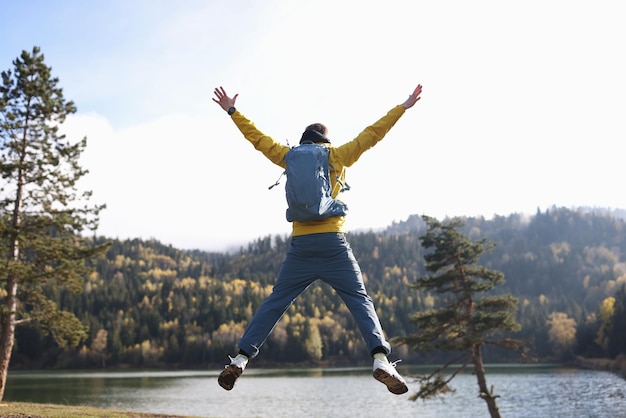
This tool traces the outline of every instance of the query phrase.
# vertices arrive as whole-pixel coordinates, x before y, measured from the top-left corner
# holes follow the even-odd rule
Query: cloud
[[[172,115],[117,131],[113,130],[106,118],[96,114],[80,114],[69,117],[63,129],[69,138],[87,136],[88,144],[80,162],[90,171],[83,181],[83,187],[94,192],[93,203],[105,203],[108,207],[102,212],[99,235],[122,238],[154,238],[181,248],[218,249],[246,243],[251,239],[269,234],[286,234],[290,231],[282,215],[285,211],[282,192],[269,192],[268,187],[282,171],[270,163],[239,135],[232,126],[229,136],[213,133],[210,127],[211,119],[206,117],[193,118],[187,115]]]
[[[278,0],[264,2],[189,1],[172,6],[169,2],[115,2],[105,8],[87,2],[71,9],[35,10],[32,22],[48,22],[46,13],[53,13],[58,22],[33,26],[33,31],[18,31],[21,43],[45,39],[44,51],[67,96],[75,100],[80,113],[67,120],[78,137],[89,137],[83,162],[91,172],[84,182],[94,191],[94,202],[108,203],[101,222],[102,234],[124,237],[152,237],[183,248],[220,248],[270,234],[288,234],[290,226],[284,219],[285,201],[281,189],[266,190],[281,172],[250,146],[222,110],[210,101],[213,88],[222,84],[231,93],[241,93],[236,106],[265,132],[279,141],[295,142],[306,125],[318,121],[327,124],[334,144],[344,144],[406,97],[417,82],[424,85],[423,99],[400,120],[385,139],[347,171],[352,190],[345,195],[351,209],[347,225],[352,229],[383,227],[414,213],[435,216],[507,214],[513,212],[534,213],[537,207],[586,205],[626,208],[621,185],[623,158],[617,147],[626,133],[622,120],[626,110],[626,65],[617,53],[625,28],[611,3],[531,2],[508,4],[494,1],[426,3],[391,0],[383,4],[377,1],[296,3]]]

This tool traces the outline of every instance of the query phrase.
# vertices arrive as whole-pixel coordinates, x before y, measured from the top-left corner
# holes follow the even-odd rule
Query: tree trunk
[[[18,282],[16,278],[9,267],[7,285],[6,290],[7,294],[6,299],[6,305],[0,317],[1,324],[0,345],[0,401],[2,401],[6,387],[6,383],[10,361],[14,344],[15,329],[16,325],[17,295]],[[6,263],[10,266],[19,260],[19,241],[14,237],[11,246],[11,259]],[[16,223],[19,225],[19,216]]]
[[[5,391],[9,365],[14,344],[15,324],[16,298],[16,293],[17,285],[15,279],[10,279],[7,287],[8,293],[6,301],[6,310],[2,315],[1,319],[0,344],[0,401],[2,401]]]
[[[480,396],[487,404],[490,415],[493,418],[501,418],[500,412],[496,402],[496,398],[493,393],[493,390],[489,390],[487,386],[480,344],[476,344],[473,348],[473,358],[474,366],[480,392]]]
[[[7,292],[5,309],[0,315],[1,326],[0,345],[0,401],[4,400],[3,399],[6,387],[9,366],[14,345],[18,296],[17,297],[18,279],[11,270],[11,266],[19,262],[20,248],[20,242],[18,236],[18,232],[21,226],[21,213],[23,201],[24,183],[24,173],[20,168],[18,178],[17,187],[12,219],[12,224],[13,230],[10,241],[10,252],[7,259],[8,273],[6,291]],[[22,152],[21,163],[23,163],[25,153]],[[24,144],[26,140],[26,136],[24,135]]]

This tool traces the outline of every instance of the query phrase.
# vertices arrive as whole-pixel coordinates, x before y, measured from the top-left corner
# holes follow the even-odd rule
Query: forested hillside
[[[93,273],[85,279],[84,292],[77,296],[61,289],[48,289],[62,307],[75,313],[88,328],[89,337],[78,350],[57,349],[50,338],[37,329],[18,327],[13,367],[212,367],[224,364],[254,311],[270,291],[288,243],[288,237],[270,236],[255,241],[235,254],[179,250],[155,241],[114,240],[106,256],[98,259]],[[504,273],[506,281],[497,291],[513,294],[520,302],[517,318],[523,329],[515,337],[528,339],[532,354],[542,361],[566,359],[574,355],[614,357],[626,351],[625,331],[626,325],[626,226],[624,220],[609,212],[553,208],[530,216],[514,215],[492,219],[466,218],[464,231],[472,240],[484,236],[498,245],[494,251],[481,257],[481,264]],[[411,313],[437,304],[438,295],[410,291],[406,286],[424,273],[423,253],[419,238],[426,230],[420,216],[413,216],[380,232],[350,233],[350,242],[363,270],[365,281],[389,337],[415,332],[407,319]],[[256,364],[361,364],[369,359],[367,350],[348,311],[330,288],[319,281],[306,291],[290,309],[263,348]],[[440,360],[438,353],[411,353],[404,347],[395,347],[391,358],[403,357],[405,361],[424,362]],[[517,361],[493,350],[487,353],[486,361]]]

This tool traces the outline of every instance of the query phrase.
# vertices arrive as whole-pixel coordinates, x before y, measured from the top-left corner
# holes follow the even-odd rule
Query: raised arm
[[[422,89],[422,87],[420,83],[415,89],[413,92],[402,105],[405,110],[411,108],[416,102],[420,100],[420,96]]]
[[[235,94],[232,98],[228,96],[223,87],[220,86],[213,91],[216,97],[212,100],[221,106],[221,108],[227,112],[242,134],[255,148],[266,156],[272,162],[284,168],[285,167],[284,156],[289,151],[289,147],[279,143],[272,138],[261,131],[249,120],[240,112],[235,109],[235,104],[238,94]]]
[[[227,112],[229,112],[229,109],[234,108],[235,104],[238,94],[235,94],[232,98],[228,96],[223,87],[220,86],[219,88],[215,88],[214,92],[215,96],[212,100],[217,103],[221,108]]]
[[[358,160],[363,153],[372,147],[382,139],[404,113],[408,109],[412,107],[420,98],[422,87],[420,83],[402,104],[396,106],[374,124],[367,127],[353,140],[335,149],[336,156],[345,166],[349,167]]]

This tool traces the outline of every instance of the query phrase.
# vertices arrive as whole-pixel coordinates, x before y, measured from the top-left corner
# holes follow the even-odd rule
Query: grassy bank
[[[27,403],[6,403],[4,402],[0,404],[0,417],[5,418],[106,418],[183,418],[182,416],[155,414],[110,410],[84,406],[54,405],[49,404]]]
[[[604,370],[619,374],[626,379],[626,355],[620,354],[616,359],[612,359],[598,358],[595,359],[591,358],[586,358],[578,357],[575,363],[579,366],[585,368],[597,370]]]

